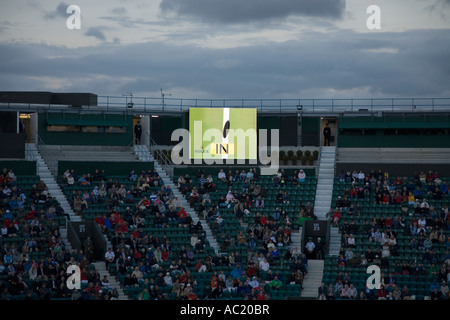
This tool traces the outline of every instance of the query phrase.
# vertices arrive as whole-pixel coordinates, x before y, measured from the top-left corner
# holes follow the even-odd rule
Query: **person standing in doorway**
[[[94,245],[90,235],[88,235],[84,242],[84,251],[89,262],[90,262],[94,261],[95,257],[94,250]]]
[[[316,247],[314,242],[313,242],[311,237],[309,237],[308,241],[305,246],[306,250],[306,255],[308,259],[315,259],[316,257],[316,253],[315,249]]]
[[[315,248],[316,250],[316,259],[323,260],[324,258],[325,245],[324,242],[322,242],[320,237],[317,238],[317,243]]]
[[[142,127],[139,120],[138,120],[134,128],[135,140],[135,144],[141,144]]]
[[[24,133],[25,135],[25,141],[27,141],[27,137],[26,128],[25,122],[21,119],[20,118],[19,125],[19,133]]]
[[[330,146],[331,130],[328,123],[327,122],[323,130],[324,140],[324,146]]]

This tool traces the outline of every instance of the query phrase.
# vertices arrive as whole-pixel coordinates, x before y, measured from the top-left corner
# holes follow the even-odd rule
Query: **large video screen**
[[[255,160],[257,156],[257,110],[250,108],[190,108],[189,113],[190,153],[190,159],[250,159]]]

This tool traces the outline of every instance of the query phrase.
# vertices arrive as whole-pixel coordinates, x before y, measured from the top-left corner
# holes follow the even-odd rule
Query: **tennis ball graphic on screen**
[[[223,136],[224,140],[226,138],[228,134],[228,130],[230,129],[230,122],[228,119],[225,123],[223,130]]]
[[[257,114],[256,109],[242,108],[190,108],[189,113],[190,151],[190,159],[256,159],[257,141]]]

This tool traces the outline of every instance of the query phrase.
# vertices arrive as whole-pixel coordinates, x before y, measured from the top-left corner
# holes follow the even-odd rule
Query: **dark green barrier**
[[[12,161],[0,161],[0,170],[3,170],[3,168],[12,169],[16,176],[23,175],[36,175],[36,162],[34,161],[24,161],[16,160]]]
[[[97,168],[100,172],[104,168],[106,175],[128,175],[134,169],[136,173],[140,173],[143,170],[147,171],[154,169],[154,162],[115,162],[93,161],[89,162],[73,161],[58,161],[58,176],[62,175],[66,169],[74,170],[79,175],[90,173],[92,175]]]

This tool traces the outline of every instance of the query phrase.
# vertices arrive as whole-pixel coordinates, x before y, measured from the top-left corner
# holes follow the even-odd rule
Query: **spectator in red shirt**
[[[125,223],[121,222],[120,221],[118,225],[117,223],[116,232],[123,233],[127,233],[128,231],[128,227]]]
[[[338,224],[341,219],[341,215],[338,209],[336,208],[333,214],[333,224],[336,225]]]
[[[149,208],[151,204],[150,200],[148,199],[147,198],[145,195],[141,202],[141,206],[144,206],[145,208]]]
[[[197,294],[193,291],[192,287],[188,287],[187,301],[188,300],[198,300],[198,298]]]
[[[397,186],[401,186],[402,184],[402,182],[401,178],[397,176],[395,180],[394,181],[394,185]]]
[[[388,215],[384,222],[385,226],[388,227],[392,227],[393,223],[393,222],[392,218]]]
[[[189,202],[191,208],[193,208],[195,204],[196,203],[197,203],[200,197],[200,194],[198,192],[196,187],[194,186],[190,195]]]
[[[135,261],[141,261],[142,257],[142,255],[140,251],[139,250],[135,250],[134,255],[134,256]]]
[[[264,214],[263,214],[260,220],[260,224],[264,226],[265,225],[268,223],[268,219],[266,215]]]
[[[3,223],[6,228],[9,228],[11,224],[11,220],[8,218],[7,217],[4,221],[4,223]]]
[[[383,285],[380,285],[380,287],[377,291],[377,294],[378,300],[386,300],[387,295],[387,291],[385,289]]]
[[[168,261],[168,260],[170,256],[170,251],[168,251],[165,247],[164,249],[163,247],[161,256],[163,260],[164,261]]]
[[[111,215],[110,220],[112,225],[116,225],[119,224],[119,220],[121,219],[121,216],[115,209]]]
[[[264,290],[259,290],[257,296],[257,300],[266,300],[267,298],[265,294]]]
[[[140,236],[139,231],[137,228],[133,230],[132,234],[135,239],[138,239]]]
[[[185,210],[183,206],[182,205],[180,209],[177,213],[178,219],[178,223],[181,225],[185,224],[187,216],[187,212]]]
[[[102,231],[104,234],[106,230],[105,222],[104,218],[103,218],[100,213],[95,219],[94,221],[95,221]]]
[[[290,239],[291,235],[291,231],[289,227],[287,226],[286,225],[284,231],[283,229],[283,234],[288,236]]]
[[[95,293],[98,294],[99,294],[102,289],[101,282],[97,281],[93,289],[94,289]]]
[[[382,201],[383,204],[388,205],[390,201],[389,194],[385,193],[383,196]]]
[[[83,268],[82,267],[80,275],[80,279],[81,283],[85,284],[88,283],[87,274],[86,270],[87,269]]]
[[[351,189],[350,194],[351,198],[357,198],[358,194],[358,190],[357,187],[355,187]]]
[[[428,172],[426,176],[426,182],[429,183],[427,182],[432,182],[435,178],[435,176],[431,170],[429,171]]]
[[[34,218],[37,213],[37,212],[38,211],[34,210],[35,211],[31,210],[27,212],[26,217],[25,217],[28,223],[30,223]]]
[[[102,214],[98,214],[98,215],[95,219],[95,221],[98,225],[103,226],[104,226],[104,220],[102,216],[100,215]]]

